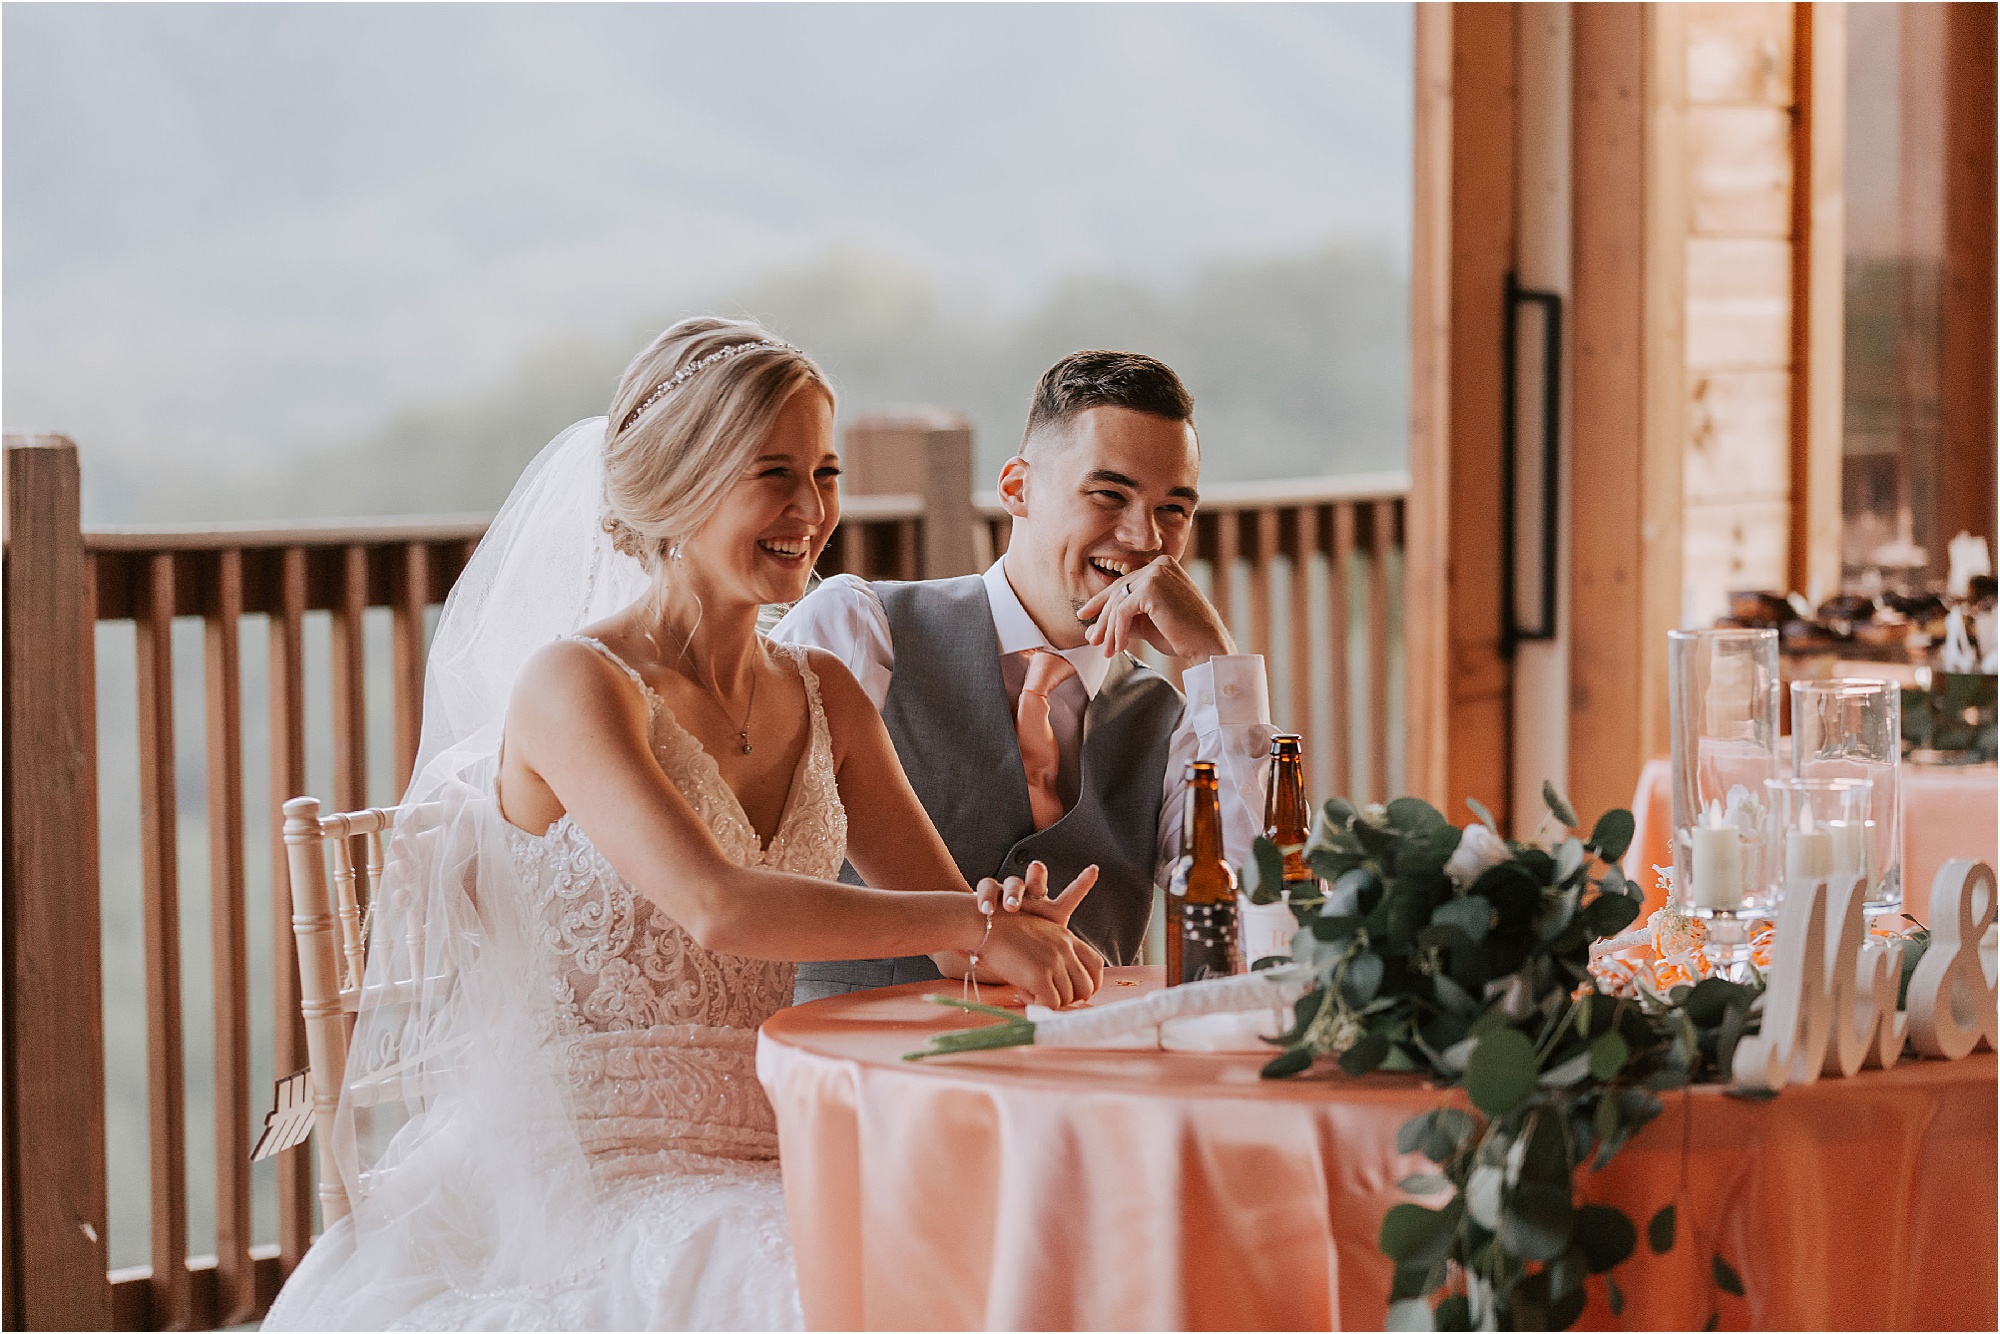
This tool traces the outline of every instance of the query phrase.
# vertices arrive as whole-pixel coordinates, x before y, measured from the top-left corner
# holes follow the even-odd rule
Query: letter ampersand
[[[1989,865],[1962,858],[1941,866],[1931,890],[1931,941],[1911,977],[1906,999],[1909,1038],[1922,1055],[1959,1060],[1981,1044],[2000,1047],[2000,1005],[1996,1004],[1996,983],[1981,957],[1981,941],[1996,919],[1995,871]]]

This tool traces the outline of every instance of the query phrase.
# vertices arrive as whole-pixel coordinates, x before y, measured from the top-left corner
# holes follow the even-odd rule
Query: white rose
[[[1488,869],[1511,859],[1513,854],[1507,843],[1482,822],[1465,826],[1461,840],[1444,867],[1445,875],[1462,890],[1468,888]]]

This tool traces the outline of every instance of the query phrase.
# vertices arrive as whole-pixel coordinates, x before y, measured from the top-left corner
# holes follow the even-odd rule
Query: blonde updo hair
[[[815,385],[832,400],[833,390],[820,368],[805,354],[782,343],[753,322],[703,316],[680,321],[660,335],[628,365],[608,413],[605,446],[605,509],[602,524],[617,549],[656,571],[668,550],[692,535],[711,516],[768,435],[784,402],[803,385]],[[678,386],[659,392],[676,374],[713,355],[741,346],[746,348],[692,371]]]

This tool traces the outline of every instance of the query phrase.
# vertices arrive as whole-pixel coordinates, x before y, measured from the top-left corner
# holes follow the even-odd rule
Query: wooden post
[[[1686,400],[1682,334],[1686,256],[1685,157],[1681,147],[1685,52],[1679,7],[1612,4],[1573,8],[1573,200],[1571,609],[1570,705],[1569,796],[1577,810],[1593,813],[1629,804],[1645,757],[1666,752],[1665,631],[1677,623],[1681,596],[1680,515]]]
[[[80,528],[80,475],[75,445],[57,436],[6,437],[4,603],[5,834],[4,957],[6,1324],[12,1328],[107,1328],[112,1320],[106,1243],[105,1112],[95,740],[94,628]]]
[[[1458,4],[1453,6],[1449,388],[1450,395],[1447,632],[1450,753],[1444,778],[1442,807],[1454,820],[1466,818],[1466,798],[1477,798],[1497,816],[1503,830],[1510,829],[1513,671],[1502,629],[1503,561],[1497,557],[1506,531],[1501,515],[1506,293],[1508,274],[1515,268],[1518,178],[1515,137],[1503,130],[1516,121],[1516,26],[1522,10],[1510,5]]]
[[[843,490],[852,495],[919,494],[923,501],[920,577],[927,579],[949,577],[976,572],[974,527],[978,521],[972,502],[973,435],[970,424],[961,415],[937,408],[864,416],[849,425],[844,439]]]
[[[1406,768],[1408,792],[1443,806],[1449,754],[1449,589],[1451,377],[1452,48],[1455,7],[1439,4],[1415,7],[1414,202],[1411,289],[1411,487],[1407,503],[1407,539],[1404,587]],[[1351,509],[1335,508],[1334,655],[1345,651],[1339,633],[1346,607],[1338,525],[1351,522]],[[1336,692],[1334,712],[1337,738],[1346,703]],[[1335,766],[1336,791],[1346,770],[1344,752]]]
[[[1843,417],[1845,342],[1844,307],[1846,257],[1844,166],[1846,139],[1846,12],[1843,4],[1801,3],[1794,6],[1794,146],[1792,308],[1790,588],[1801,591],[1816,605],[1841,590],[1841,561]]]
[[[1941,475],[1933,569],[1943,569],[1945,544],[1960,531],[1995,538],[1996,416],[1996,242],[1996,12],[1992,5],[1945,6],[1943,290],[1939,377]]]

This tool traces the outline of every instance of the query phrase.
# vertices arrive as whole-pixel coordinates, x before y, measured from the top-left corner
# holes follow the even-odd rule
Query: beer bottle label
[[[1192,982],[1211,977],[1231,976],[1237,972],[1237,944],[1238,926],[1236,905],[1231,902],[1217,903],[1184,903],[1181,908],[1181,983]]]

